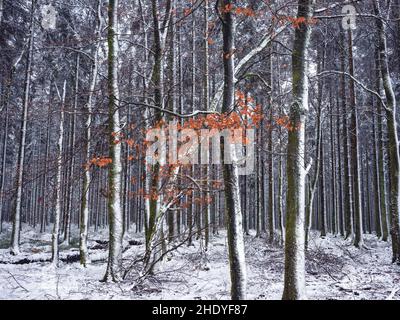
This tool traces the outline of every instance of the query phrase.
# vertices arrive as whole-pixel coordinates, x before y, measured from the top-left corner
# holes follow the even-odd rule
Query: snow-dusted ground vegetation
[[[212,238],[208,251],[205,251],[200,241],[194,241],[194,246],[183,245],[166,257],[160,268],[154,275],[141,280],[138,267],[134,266],[124,282],[117,284],[100,282],[105,273],[107,258],[107,246],[103,244],[107,239],[107,230],[89,234],[89,250],[92,263],[86,268],[81,267],[78,260],[72,262],[65,260],[77,254],[79,248],[76,244],[77,232],[73,228],[73,244],[69,247],[61,246],[60,265],[57,269],[48,261],[51,256],[51,238],[49,234],[40,235],[36,230],[28,229],[22,233],[21,255],[16,257],[10,256],[8,248],[9,231],[0,235],[0,299],[180,299],[217,300],[230,298],[230,284],[228,262],[226,233],[222,231]],[[400,267],[391,263],[391,252],[390,243],[381,242],[373,235],[365,235],[366,248],[359,250],[340,237],[329,236],[323,240],[317,233],[312,233],[306,259],[306,273],[307,293],[309,299],[400,299]],[[247,262],[248,286],[248,298],[260,300],[281,299],[283,285],[284,253],[280,245],[268,246],[264,238],[257,238],[252,234],[245,237],[245,247]],[[124,239],[124,265],[127,270],[143,252],[142,235],[133,235],[128,233]],[[13,264],[18,261],[24,264]]]

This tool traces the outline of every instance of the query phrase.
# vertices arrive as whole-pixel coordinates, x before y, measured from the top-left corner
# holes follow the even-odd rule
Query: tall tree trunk
[[[116,138],[120,133],[121,130],[119,122],[119,99],[118,76],[118,38],[117,34],[118,30],[118,0],[109,0],[108,13],[109,22],[108,25],[108,84],[109,106],[108,132],[109,138],[109,157],[111,161],[108,172],[108,203],[109,227],[109,255],[107,268],[103,281],[111,280],[117,282],[121,280],[122,254],[123,224],[123,214],[121,206],[120,192],[121,186],[121,172],[122,168],[121,159],[121,144],[116,142]]]
[[[205,0],[204,5],[204,57],[203,55],[204,63],[203,90],[204,108],[203,106],[204,111],[209,111],[209,29],[208,17],[209,13],[209,0]],[[208,248],[210,228],[209,224],[210,222],[210,203],[206,200],[205,206],[203,210],[204,217],[205,239],[205,245],[206,249]],[[210,189],[209,184],[210,174],[208,168],[208,164],[203,164],[203,178],[206,182],[205,187],[208,191]],[[203,193],[203,198],[207,198],[210,196],[207,191]]]
[[[353,233],[352,205],[351,173],[350,168],[349,145],[348,112],[346,96],[346,79],[343,73],[340,78],[340,87],[341,107],[343,119],[343,161],[344,165],[343,204],[343,214],[345,222],[345,239],[349,238]],[[342,47],[340,51],[341,68],[342,72],[345,72],[346,67],[344,43],[345,41],[344,36],[345,35],[341,34],[341,39]]]
[[[16,172],[17,172],[16,185],[16,200],[13,215],[13,221],[10,254],[16,255],[20,253],[19,245],[20,243],[21,215],[22,198],[25,155],[25,148],[27,132],[28,110],[30,94],[32,66],[34,38],[34,16],[35,0],[31,0],[31,10],[30,31],[28,49],[26,60],[24,91],[22,107],[21,122],[21,130]]]
[[[327,213],[326,215],[327,207],[326,203],[325,182],[325,177],[324,170],[325,166],[324,161],[324,145],[322,133],[321,129],[321,134],[320,155],[319,159],[320,163],[319,177],[320,189],[319,187],[320,195],[320,226],[321,236],[322,238],[326,237],[327,233]]]
[[[340,235],[343,236],[345,235],[344,225],[343,206],[343,179],[342,181],[343,173],[342,175],[343,169],[342,167],[343,163],[341,143],[341,126],[340,105],[339,98],[337,101],[337,109],[336,130],[337,148],[338,174],[337,178],[338,184],[338,198],[337,200],[338,218]]]
[[[359,136],[358,114],[356,100],[355,83],[353,79],[350,79],[350,86],[349,90],[350,96],[351,118],[350,132],[351,150],[351,167],[353,182],[354,215],[354,227],[355,231],[354,244],[357,247],[362,247],[363,243],[363,226],[361,193],[359,149],[358,134]],[[353,34],[351,29],[348,30],[348,46],[349,72],[351,76],[354,76],[353,38]]]
[[[333,131],[333,113],[334,104],[332,94],[330,94],[330,104],[331,108],[330,113],[330,132],[331,154],[331,159],[330,163],[331,167],[331,207],[332,231],[335,236],[338,232],[338,215],[337,217],[338,212],[336,204],[337,204],[338,193],[337,192],[336,169],[337,168],[336,161],[335,153],[336,147],[335,139]]]
[[[17,65],[23,56],[21,54],[20,56],[11,68],[9,78],[5,81],[7,81],[6,87],[4,95],[5,97],[3,101],[3,108],[5,114],[4,133],[2,147],[2,163],[0,183],[0,233],[2,232],[3,222],[3,207],[5,199],[4,198],[5,187],[6,179],[5,180],[6,175],[7,163],[6,159],[7,159],[8,136],[9,132],[8,133],[9,123],[9,108],[8,110],[10,99],[12,82]]]
[[[159,193],[160,185],[160,163],[155,163],[150,170],[150,176],[148,177],[150,197],[147,204],[148,216],[146,239],[146,253],[145,264],[146,272],[152,273],[156,266],[155,262],[159,260],[160,251],[158,246],[164,243],[163,235],[164,219],[159,215],[164,215],[163,206],[162,207]],[[154,87],[154,104],[163,110],[164,105],[163,102],[163,80],[164,76],[163,59],[163,53],[165,46],[163,40],[168,29],[168,19],[167,17],[162,26],[163,32],[161,31],[159,17],[160,16],[158,0],[152,0],[152,9],[154,44],[154,64],[152,74],[152,84]],[[162,120],[163,116],[161,112],[156,110],[154,120],[156,123]],[[167,4],[166,16],[169,17],[171,9],[171,1],[169,0]]]
[[[73,188],[75,160],[75,150],[76,128],[76,117],[78,102],[79,79],[80,61],[80,53],[77,54],[75,69],[75,76],[74,97],[73,112],[71,129],[70,138],[70,149],[69,156],[70,164],[70,169],[68,173],[67,184],[68,184],[67,189],[67,198],[64,200],[69,202],[68,209],[65,216],[64,235],[63,242],[68,245],[70,244],[71,230],[71,224],[72,214],[74,207],[74,188]]]
[[[376,126],[376,116],[374,111],[372,114],[373,124],[372,122],[373,132],[373,152],[372,156],[373,158],[372,162],[373,166],[373,181],[374,201],[373,205],[376,236],[380,239],[382,238],[382,217],[381,204],[382,198],[381,200],[382,195],[380,191],[380,184],[378,152],[379,152],[378,147],[378,138]]]
[[[59,254],[59,248],[60,220],[62,208],[61,198],[62,174],[63,152],[64,121],[65,95],[66,97],[66,81],[64,81],[63,89],[61,97],[59,94],[61,102],[61,106],[59,124],[59,136],[57,146],[57,169],[56,178],[55,201],[55,212],[53,229],[52,234],[52,263],[56,266],[58,266]]]
[[[378,34],[379,57],[381,74],[383,86],[386,98],[386,111],[387,123],[389,167],[390,187],[390,221],[391,223],[390,232],[392,240],[392,250],[393,256],[392,261],[400,264],[400,233],[399,218],[400,198],[399,194],[400,190],[399,169],[400,165],[399,152],[399,148],[396,114],[396,97],[394,92],[389,68],[386,37],[386,27],[382,19],[376,19],[376,23]],[[381,16],[379,0],[374,0],[374,8],[376,16]]]
[[[294,47],[292,52],[293,102],[290,108],[290,124],[293,129],[289,131],[288,135],[287,158],[287,176],[288,180],[287,195],[287,204],[285,250],[285,262],[284,285],[283,300],[297,300],[306,298],[305,277],[305,181],[306,174],[305,165],[305,128],[308,110],[308,78],[307,51],[309,46],[311,33],[311,28],[307,20],[311,18],[313,12],[314,0],[299,0],[297,18],[303,18],[307,21],[301,24],[295,31]]]
[[[384,150],[386,146],[383,142],[384,138],[383,121],[384,114],[382,108],[382,104],[378,98],[376,102],[377,106],[377,145],[378,167],[380,199],[379,206],[380,204],[382,231],[382,241],[387,241],[389,235],[387,217],[386,199],[387,187],[385,171],[384,160]],[[378,49],[376,47],[375,52],[375,67],[376,71],[375,78],[376,83],[375,86],[376,92],[380,92],[381,90],[380,61]]]
[[[0,186],[0,233],[2,232],[3,226],[3,218],[2,211],[3,213],[4,192],[5,186],[6,166],[7,162],[6,161],[7,156],[8,136],[9,120],[8,101],[7,102],[6,100],[4,109],[5,117],[4,130],[4,134],[2,146],[2,165],[1,169]],[[8,80],[11,82],[11,79]],[[8,100],[8,98],[10,97],[5,98]],[[7,93],[8,97],[9,93]],[[6,90],[9,91],[9,89]]]
[[[80,264],[86,267],[90,260],[87,245],[89,221],[89,190],[91,175],[89,168],[85,168],[83,177],[82,190],[81,210],[80,229],[80,240],[79,244],[80,254]],[[89,165],[91,154],[91,129],[92,123],[93,97],[97,79],[99,54],[100,46],[100,40],[96,45],[94,53],[94,58],[91,72],[91,76],[88,97],[86,108],[87,116],[85,126],[85,139],[84,152],[86,165]],[[101,0],[98,0],[96,16],[96,37],[99,39],[101,35],[102,24],[101,11]]]
[[[320,229],[322,238],[326,237],[327,233],[327,208],[325,188],[326,188],[325,166],[324,141],[324,132],[322,128],[322,111],[324,95],[325,83],[323,78],[319,80],[318,87],[318,108],[320,113],[319,120],[320,122],[319,127],[320,131],[319,142],[319,166],[318,170],[319,174],[319,178],[320,206],[319,215],[320,217]],[[323,48],[318,50],[318,73],[322,72],[325,68],[326,52],[326,43],[324,42]]]
[[[272,79],[273,75],[272,54],[272,50],[269,50],[269,55],[267,63],[267,68],[268,74],[267,83],[271,89],[268,95],[268,103],[270,107],[269,114],[269,120],[270,126],[268,134],[268,155],[269,159],[268,168],[268,207],[269,213],[268,217],[269,235],[269,242],[271,245],[274,241],[275,231],[275,199],[274,166],[273,129],[272,122],[273,124],[273,118],[272,95],[273,88]],[[264,175],[261,182],[264,184]],[[264,162],[260,165],[264,166]]]
[[[228,236],[228,243],[231,283],[231,296],[232,300],[242,300],[246,299],[246,290],[247,280],[245,260],[244,244],[242,222],[242,214],[240,204],[239,184],[238,169],[236,164],[225,164],[223,166],[223,174],[225,190],[225,207],[227,220]],[[219,9],[221,13],[222,17],[223,49],[224,83],[224,87],[222,107],[222,113],[228,113],[233,110],[235,102],[235,87],[234,82],[235,66],[234,62],[236,25],[234,13],[230,10],[225,10],[235,4],[230,0],[223,0]],[[233,145],[224,141],[221,146],[221,158],[226,150],[232,155],[234,151]]]

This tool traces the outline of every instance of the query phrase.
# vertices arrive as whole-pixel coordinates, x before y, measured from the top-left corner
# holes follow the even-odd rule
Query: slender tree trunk
[[[373,139],[374,143],[373,148],[373,152],[372,156],[373,158],[372,162],[373,166],[373,182],[374,202],[373,206],[375,222],[375,229],[377,237],[380,239],[382,238],[382,221],[381,214],[382,216],[381,206],[382,196],[380,188],[380,182],[379,169],[378,162],[379,164],[378,155],[378,138],[376,126],[376,117],[375,113],[372,113],[372,117],[373,121],[372,125],[373,127]]]
[[[279,156],[279,171],[278,198],[278,210],[279,228],[281,235],[281,242],[282,246],[284,244],[285,234],[284,222],[283,207],[283,177],[284,173],[283,166],[283,161],[282,156]]]
[[[83,177],[82,190],[81,212],[80,229],[80,240],[79,244],[80,252],[80,264],[86,267],[90,260],[87,245],[89,222],[89,194],[91,175],[89,168],[85,168]],[[84,149],[85,147],[85,161],[87,166],[89,164],[91,155],[91,129],[92,123],[93,97],[97,79],[100,42],[98,42],[95,47],[93,64],[91,73],[91,77],[87,102],[86,107],[87,116],[85,126],[85,135],[86,133]],[[96,37],[100,39],[102,26],[101,9],[101,0],[98,0],[96,18]]]
[[[58,151],[57,158],[56,188],[55,191],[55,212],[53,229],[52,234],[52,263],[56,266],[58,266],[59,254],[59,248],[60,220],[62,208],[61,197],[62,175],[63,151],[64,120],[65,97],[66,95],[66,81],[64,81],[63,89],[61,99],[61,106],[59,124],[59,136],[57,146]]]
[[[70,156],[70,169],[68,173],[67,184],[68,182],[67,191],[67,198],[64,200],[69,202],[68,209],[65,216],[64,237],[63,242],[68,245],[70,244],[71,228],[71,224],[72,214],[74,207],[74,188],[73,188],[75,160],[75,147],[76,125],[76,115],[78,104],[79,77],[80,63],[80,54],[78,53],[76,58],[75,75],[74,98],[73,110],[72,123],[71,127],[72,127],[71,135],[69,158]]]
[[[208,21],[209,9],[209,0],[205,0],[204,5],[204,58],[203,56],[204,62],[203,91],[204,106],[203,108],[205,112],[209,110],[209,48],[209,31],[208,33],[209,25]],[[205,239],[205,246],[207,250],[209,242],[210,226],[210,203],[207,201],[203,210],[204,217]],[[203,164],[203,178],[206,182],[205,187],[207,190],[210,189],[209,184],[210,174],[208,168],[208,164]],[[210,196],[207,191],[203,193],[203,198],[207,198]]]
[[[381,214],[382,234],[382,241],[387,241],[389,235],[387,218],[386,197],[387,190],[387,186],[384,163],[384,152],[386,145],[382,142],[384,141],[383,118],[385,116],[382,110],[382,103],[377,99],[376,103],[377,105],[377,144],[378,166],[380,202],[379,202]],[[376,75],[375,73],[376,82],[375,86],[376,92],[380,92],[381,90],[380,61],[378,49],[376,47],[375,52],[375,65]]]
[[[47,190],[48,182],[47,170],[48,172],[48,160],[50,152],[50,133],[52,121],[51,112],[51,107],[53,103],[52,84],[50,81],[49,88],[49,101],[47,121],[46,135],[45,160],[43,180],[43,191],[42,195],[43,199],[43,203],[41,209],[41,221],[40,232],[45,232],[47,224],[48,208],[47,202],[48,198]]]
[[[349,91],[350,95],[351,119],[351,132],[350,136],[351,146],[351,159],[353,183],[354,212],[354,226],[355,230],[354,245],[357,247],[362,247],[363,243],[362,206],[361,193],[359,149],[358,134],[359,136],[358,127],[358,114],[356,101],[355,84],[351,78]],[[354,68],[353,45],[353,34],[351,28],[348,32],[349,64],[349,72],[351,76],[354,76]]]
[[[118,76],[118,0],[109,0],[108,15],[109,20],[108,29],[108,84],[109,106],[108,132],[109,138],[109,157],[111,161],[108,172],[108,203],[109,227],[109,254],[107,270],[103,280],[106,281],[110,280],[117,282],[121,280],[122,254],[123,226],[123,214],[121,206],[120,192],[121,186],[121,172],[122,168],[121,159],[121,144],[116,142],[115,137],[119,135],[121,130],[119,122],[119,99]]]
[[[348,239],[353,233],[352,205],[352,197],[351,178],[350,163],[349,148],[348,111],[346,97],[346,81],[345,76],[346,75],[342,74],[340,80],[340,85],[341,107],[343,119],[343,153],[344,173],[343,196],[343,214],[345,222],[345,239]],[[341,38],[343,46],[340,52],[341,64],[341,68],[342,72],[345,72],[345,67],[346,63],[345,61],[344,36],[342,33]]]
[[[232,300],[242,300],[246,299],[246,290],[247,280],[245,260],[244,244],[242,222],[242,213],[240,207],[240,199],[239,188],[238,169],[236,164],[223,164],[223,174],[225,190],[225,207],[227,220],[228,236],[228,243],[231,283],[231,296]],[[219,9],[222,15],[223,51],[224,81],[224,87],[222,107],[222,113],[229,113],[234,108],[235,100],[235,87],[234,82],[235,66],[234,62],[235,42],[235,34],[236,30],[234,13],[224,9],[233,5],[232,0],[223,0]],[[226,148],[231,155],[234,151],[232,145],[224,141],[221,146],[221,153],[222,159]]]
[[[273,129],[272,122],[273,124],[273,113],[272,100],[273,82],[272,76],[273,78],[272,50],[269,50],[268,54],[269,54],[267,65],[268,70],[268,74],[267,83],[271,89],[268,95],[268,104],[270,105],[269,116],[269,120],[270,126],[268,134],[268,155],[269,159],[268,168],[268,206],[269,214],[268,218],[269,234],[269,242],[271,245],[274,241],[275,231],[275,195],[274,162],[274,153],[273,142],[274,138]],[[262,182],[264,184],[264,178]],[[264,166],[263,162],[261,165]]]
[[[148,216],[146,240],[146,250],[145,267],[149,273],[153,272],[156,266],[155,262],[159,260],[160,251],[158,247],[164,243],[163,232],[165,218],[159,216],[166,214],[163,210],[159,193],[160,185],[160,163],[156,163],[152,167],[148,178],[150,197],[147,204],[148,212]],[[160,108],[164,108],[163,97],[163,80],[164,76],[163,59],[164,44],[163,41],[166,30],[168,30],[168,18],[164,21],[163,26],[164,32],[161,32],[159,18],[160,14],[158,0],[152,0],[152,12],[154,32],[154,63],[151,82],[154,87],[154,103]],[[154,119],[156,123],[162,120],[162,112],[156,111]],[[171,1],[167,2],[166,16],[169,16]]]
[[[341,143],[341,126],[340,107],[339,98],[337,101],[337,110],[336,127],[337,151],[338,171],[338,175],[337,179],[338,183],[338,197],[337,202],[339,229],[341,236],[345,235],[344,227],[343,204],[343,173],[342,175],[343,169],[342,167],[343,163]]]
[[[319,179],[320,187],[319,189],[320,193],[320,203],[321,207],[320,208],[320,226],[321,236],[322,238],[326,237],[327,233],[327,217],[326,210],[327,212],[326,200],[325,185],[325,181],[324,166],[325,168],[324,159],[324,144],[322,134],[322,130],[321,132],[320,157],[319,156],[320,165],[319,175],[320,175]]]
[[[24,172],[25,152],[25,148],[27,132],[28,110],[30,94],[32,66],[34,38],[34,14],[35,0],[31,0],[31,12],[30,31],[28,49],[26,61],[24,92],[22,105],[21,126],[21,132],[19,144],[19,148],[17,161],[16,176],[17,177],[16,184],[16,200],[13,215],[13,221],[11,241],[10,254],[16,255],[20,253],[19,245],[20,243],[21,214],[23,183]]]
[[[332,98],[332,94],[330,94],[331,115],[330,116],[330,132],[331,154],[331,159],[330,163],[331,167],[331,208],[332,230],[333,234],[336,235],[338,231],[338,217],[337,215],[338,211],[336,206],[338,195],[337,191],[336,170],[337,166],[336,165],[336,157],[335,153],[336,147],[334,135],[333,130],[333,107],[334,103]]]

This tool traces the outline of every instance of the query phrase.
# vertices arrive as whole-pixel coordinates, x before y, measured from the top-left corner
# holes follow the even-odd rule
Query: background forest
[[[0,298],[95,299],[99,298],[212,299],[400,299],[399,150],[396,108],[400,93],[400,0],[323,1],[307,0],[103,0],[0,0]],[[145,133],[173,121],[180,130],[251,128],[255,130],[254,152],[255,170],[249,175],[238,174],[239,164],[172,164],[150,163],[146,153],[149,142]],[[221,153],[236,154],[228,139],[220,145]],[[252,149],[245,142],[244,151]]]

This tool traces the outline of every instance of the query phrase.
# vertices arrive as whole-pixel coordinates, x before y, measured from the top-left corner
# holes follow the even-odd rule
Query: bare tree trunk
[[[379,170],[378,161],[379,163],[378,156],[378,142],[377,144],[378,138],[376,126],[376,117],[375,113],[372,113],[372,117],[373,121],[372,125],[373,127],[373,142],[374,140],[373,149],[373,155],[372,153],[373,161],[373,181],[374,201],[374,205],[373,203],[374,208],[375,228],[377,237],[380,239],[382,238],[382,220],[381,215],[382,217],[381,204],[382,198],[380,187],[380,181]]]
[[[64,124],[64,110],[65,106],[66,86],[66,81],[64,81],[62,96],[58,95],[61,101],[61,106],[59,124],[59,136],[57,146],[58,151],[57,158],[56,188],[55,191],[55,212],[53,229],[52,234],[52,263],[56,266],[58,266],[59,254],[59,238],[60,220],[62,207],[61,200],[62,173],[63,153],[63,146]]]
[[[380,100],[376,101],[377,105],[377,148],[378,162],[379,184],[380,202],[379,202],[381,214],[382,234],[382,241],[387,241],[389,235],[387,217],[386,199],[387,187],[385,171],[384,164],[384,154],[385,144],[383,143],[384,137],[383,122],[382,120],[385,115],[382,110],[382,104]],[[375,49],[376,88],[376,93],[381,91],[380,61],[378,49]]]
[[[282,156],[279,156],[279,172],[278,199],[278,211],[279,227],[281,234],[281,242],[282,246],[284,244],[285,234],[284,222],[283,209],[283,176],[284,172],[283,167],[283,161]]]
[[[204,58],[203,56],[204,62],[203,91],[204,93],[203,100],[204,98],[204,111],[209,111],[209,60],[209,30],[208,32],[209,26],[208,20],[209,10],[209,0],[205,0],[204,5]],[[206,249],[208,248],[210,228],[209,226],[210,220],[210,205],[208,200],[205,205],[204,212],[204,216],[205,240],[205,245]],[[208,191],[209,187],[209,181],[210,177],[208,168],[208,164],[203,164],[203,178],[206,182],[205,187]],[[203,198],[210,196],[207,191],[203,193]]]
[[[42,195],[43,199],[43,203],[41,209],[41,221],[40,232],[45,232],[46,226],[47,226],[48,208],[47,202],[48,198],[47,192],[48,180],[47,172],[48,166],[48,160],[50,152],[50,142],[51,118],[52,120],[51,113],[51,108],[53,100],[52,88],[52,84],[50,81],[49,88],[49,102],[47,120],[46,137],[45,160],[43,180],[43,191]]]
[[[333,130],[333,108],[334,102],[333,104],[332,94],[330,94],[331,115],[330,116],[330,132],[331,154],[331,162],[330,160],[331,168],[331,207],[332,231],[335,236],[338,232],[338,217],[337,215],[338,211],[336,206],[338,195],[337,191],[336,170],[337,167],[335,153],[336,147],[334,135]]]
[[[346,81],[345,76],[346,75],[342,74],[340,80],[340,86],[341,106],[343,118],[343,153],[344,173],[343,196],[343,214],[345,222],[345,239],[349,238],[353,234],[352,203],[351,173],[350,167],[349,144],[348,115],[348,111],[346,97]],[[342,72],[345,72],[345,61],[344,36],[342,33],[341,38],[343,46],[340,51],[341,64],[341,68]]]
[[[318,87],[318,107],[320,115],[319,118],[320,123],[319,124],[320,133],[319,140],[319,157],[318,155],[319,164],[318,171],[319,175],[320,207],[319,213],[320,219],[320,230],[322,238],[326,237],[327,233],[327,208],[325,188],[326,188],[325,165],[324,142],[324,132],[322,129],[322,108],[324,96],[325,82],[323,78],[319,80]],[[326,43],[324,42],[323,48],[318,50],[318,73],[322,72],[325,68],[326,52]]]
[[[290,123],[293,130],[289,130],[288,136],[287,157],[287,175],[288,179],[287,198],[286,234],[285,243],[285,262],[284,285],[283,300],[297,300],[306,298],[305,277],[305,181],[306,174],[305,165],[305,130],[308,108],[308,78],[307,51],[309,46],[311,33],[311,28],[307,20],[311,18],[313,12],[314,0],[298,0],[298,18],[303,18],[307,21],[301,24],[295,31],[294,47],[292,55],[293,97],[293,102],[290,109]]]
[[[247,280],[245,258],[243,233],[242,222],[242,214],[240,204],[238,169],[236,164],[223,164],[223,174],[225,190],[225,207],[227,220],[228,236],[228,243],[231,283],[231,296],[232,300],[242,300],[246,299],[246,290]],[[225,10],[226,7],[232,6],[232,0],[223,0],[219,9],[221,13],[222,17],[223,49],[224,83],[224,87],[222,109],[222,113],[229,113],[234,108],[235,100],[235,86],[234,82],[235,66],[234,62],[235,42],[235,34],[236,30],[234,13],[229,10]],[[226,148],[232,155],[234,151],[233,145],[224,141],[221,146],[221,155],[224,155]]]
[[[400,233],[399,218],[400,198],[399,194],[400,190],[399,169],[400,165],[399,152],[399,148],[396,114],[396,97],[393,88],[389,68],[387,52],[386,28],[382,19],[376,19],[378,34],[379,57],[381,74],[383,86],[386,98],[386,110],[388,137],[389,174],[390,178],[390,217],[391,223],[390,232],[392,240],[392,248],[393,256],[392,261],[400,264]],[[381,15],[379,2],[378,0],[374,0],[374,9],[377,16]]]
[[[2,146],[2,165],[1,169],[0,188],[0,233],[2,232],[3,226],[3,218],[2,211],[3,213],[4,191],[5,186],[6,166],[6,160],[7,154],[8,138],[9,116],[8,106],[9,92],[10,88],[7,88],[7,96],[4,109],[5,116],[4,133],[3,141]],[[11,79],[9,79],[10,83],[11,86]]]
[[[74,204],[73,194],[74,194],[73,182],[75,169],[75,147],[76,125],[76,117],[78,102],[79,79],[80,61],[80,53],[77,54],[75,69],[75,76],[74,97],[73,112],[71,129],[70,138],[70,150],[69,154],[70,160],[70,169],[68,173],[67,182],[67,199],[63,199],[69,203],[68,208],[65,215],[64,236],[63,242],[68,245],[70,244],[71,225],[71,221]]]
[[[111,161],[108,172],[108,204],[109,226],[109,255],[107,268],[103,281],[111,280],[117,282],[121,280],[122,254],[123,226],[123,214],[121,206],[120,192],[121,186],[121,172],[122,168],[121,159],[121,144],[116,142],[115,136],[119,134],[121,130],[119,122],[119,99],[118,76],[118,37],[117,33],[118,27],[118,0],[109,0],[108,15],[109,20],[108,25],[108,83],[109,105],[108,133],[109,137],[109,157]]]
[[[86,267],[90,260],[87,247],[87,243],[89,222],[89,189],[91,176],[89,168],[86,168],[83,175],[82,192],[81,209],[80,232],[80,242],[79,246],[80,250],[80,264]],[[100,40],[96,45],[94,53],[94,59],[91,73],[91,77],[88,96],[88,100],[86,105],[87,117],[85,125],[86,134],[85,141],[85,160],[86,164],[89,164],[91,155],[91,130],[92,122],[93,98],[97,80],[99,54],[100,46]],[[101,1],[98,0],[96,16],[96,37],[100,39],[102,26],[101,9]]]
[[[10,253],[16,255],[20,253],[19,245],[20,241],[21,217],[22,196],[25,155],[25,149],[27,130],[28,110],[31,84],[32,62],[33,54],[34,32],[34,14],[35,0],[31,0],[31,10],[30,31],[28,49],[26,61],[25,79],[23,101],[21,120],[21,131],[18,156],[16,172],[17,172],[16,189],[16,200],[13,215],[13,222]]]
[[[308,245],[309,236],[312,224],[312,220],[314,209],[314,201],[320,174],[319,175],[320,167],[321,147],[321,138],[322,132],[321,125],[321,106],[319,106],[317,111],[316,126],[316,156],[315,167],[314,178],[312,182],[310,177],[310,186],[308,203],[306,207],[306,225],[305,244],[306,249]]]
[[[158,191],[160,187],[160,163],[156,163],[152,167],[147,177],[150,195],[147,205],[147,220],[146,247],[145,267],[151,274],[159,260],[160,250],[153,246],[158,246],[164,243],[163,235],[163,231],[165,219],[162,215],[164,214],[161,203],[160,195]],[[171,1],[169,0],[166,7],[166,18],[162,26],[163,31],[161,31],[159,17],[160,16],[158,0],[152,0],[152,9],[154,41],[154,64],[152,74],[152,84],[154,87],[154,103],[160,108],[164,108],[163,99],[163,80],[164,76],[163,59],[163,53],[165,46],[164,40],[168,29],[168,25],[171,9]],[[162,120],[163,116],[161,112],[156,110],[154,119],[156,123]]]
[[[354,227],[355,231],[354,244],[357,247],[362,247],[363,243],[362,207],[361,194],[359,149],[358,134],[359,136],[358,127],[358,114],[356,102],[355,84],[353,79],[350,79],[350,87],[349,91],[350,95],[351,119],[351,130],[350,134],[351,148],[351,168],[353,180],[354,215]],[[351,29],[348,30],[348,46],[349,50],[348,54],[349,64],[349,72],[351,76],[354,76],[354,68],[353,45],[353,34]]]
[[[9,77],[6,81],[7,83],[4,95],[5,97],[3,103],[3,109],[5,114],[4,133],[3,141],[2,146],[2,165],[0,183],[0,233],[2,232],[3,220],[3,214],[2,216],[4,199],[5,185],[6,170],[7,164],[6,160],[7,156],[8,139],[9,117],[9,108],[8,110],[10,99],[12,82],[13,78],[16,68],[22,57],[22,53],[11,68]]]
[[[339,98],[337,101],[337,110],[336,129],[337,147],[338,175],[337,179],[338,183],[338,195],[337,204],[338,214],[339,230],[341,235],[344,236],[345,234],[344,226],[343,205],[343,173],[342,175],[343,169],[342,167],[343,163],[341,143],[341,126],[340,107]]]
[[[268,136],[268,155],[269,159],[268,168],[268,206],[269,214],[268,218],[269,234],[269,242],[271,245],[274,241],[275,235],[275,190],[274,167],[274,157],[273,136],[274,138],[272,122],[273,124],[273,109],[272,104],[273,78],[272,49],[271,47],[268,53],[269,55],[267,63],[267,73],[268,71],[267,85],[271,88],[268,97],[268,104],[270,105],[269,116],[269,122],[271,125],[269,129]],[[264,176],[261,181],[264,185]],[[264,191],[262,195],[264,199]],[[263,162],[261,165],[264,166]]]

